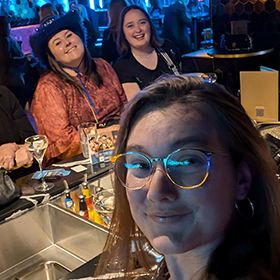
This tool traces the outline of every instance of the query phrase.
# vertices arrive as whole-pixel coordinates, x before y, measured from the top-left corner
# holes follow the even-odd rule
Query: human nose
[[[136,24],[135,29],[136,32],[141,32],[142,29],[140,24]]]
[[[66,47],[70,45],[71,44],[71,40],[70,39],[66,39],[65,43]]]
[[[177,200],[179,197],[179,191],[178,187],[173,184],[168,177],[163,166],[160,166],[158,164],[154,172],[151,176],[151,178],[148,184],[148,191],[147,196],[148,200],[150,200],[156,202],[169,202]]]

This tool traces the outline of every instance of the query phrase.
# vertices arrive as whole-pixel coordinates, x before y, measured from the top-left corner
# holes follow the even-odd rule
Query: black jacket
[[[184,5],[179,2],[177,2],[167,8],[165,12],[164,25],[161,37],[168,39],[173,42],[180,51],[181,55],[192,51],[192,44],[188,33],[187,26],[191,27],[192,23],[190,19],[186,16],[186,9]]]
[[[24,111],[16,98],[6,87],[0,86],[0,145],[5,143],[14,142],[18,144],[23,144],[25,139],[30,136],[35,134],[34,130],[27,117]]]

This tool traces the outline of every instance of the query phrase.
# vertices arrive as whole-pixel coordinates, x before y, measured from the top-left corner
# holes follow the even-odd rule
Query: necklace
[[[136,53],[132,51],[133,55],[139,58],[146,58],[147,59],[148,58],[153,54],[154,50],[153,48],[152,51],[147,55],[142,55],[136,54]]]

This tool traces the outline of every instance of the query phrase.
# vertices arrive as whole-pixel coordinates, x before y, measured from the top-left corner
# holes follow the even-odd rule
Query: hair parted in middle
[[[142,12],[145,16],[147,19],[150,26],[151,32],[151,37],[150,42],[152,47],[158,47],[162,46],[163,42],[158,38],[156,30],[152,22],[150,17],[146,11],[142,8],[139,6],[135,5],[131,5],[124,8],[121,13],[120,16],[117,27],[117,46],[118,50],[121,55],[128,55],[130,52],[131,48],[125,37],[125,35],[123,29],[123,25],[125,16],[129,11],[134,10],[138,10]]]

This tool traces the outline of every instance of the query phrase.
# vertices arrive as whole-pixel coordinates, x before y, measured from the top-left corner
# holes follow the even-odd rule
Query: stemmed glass
[[[42,165],[42,160],[43,162],[44,155],[48,146],[48,140],[46,136],[44,135],[35,135],[29,137],[25,139],[25,144],[27,149],[33,156],[37,161],[39,165],[40,171],[42,175],[41,179],[42,183],[36,186],[35,189],[38,191],[42,191],[44,192],[53,188],[54,184],[45,182],[44,177]]]
[[[93,206],[95,210],[104,221],[107,226],[109,226],[111,221],[114,208],[115,200],[114,190],[112,189],[104,189],[104,190],[97,192],[93,197]]]

